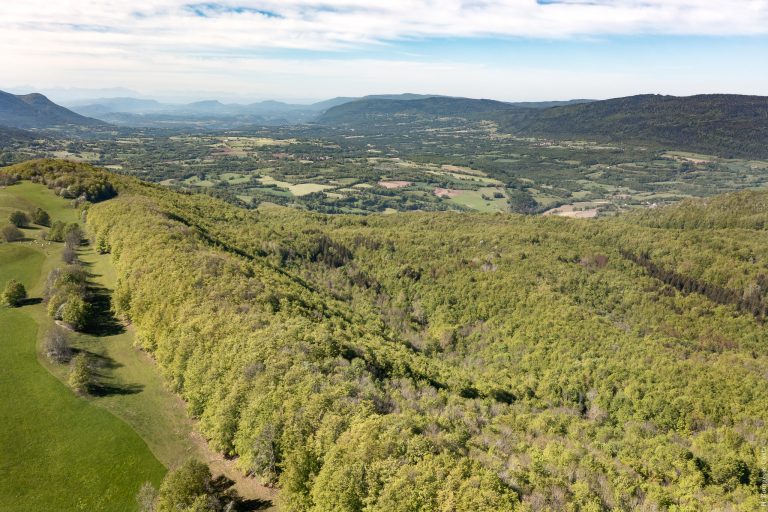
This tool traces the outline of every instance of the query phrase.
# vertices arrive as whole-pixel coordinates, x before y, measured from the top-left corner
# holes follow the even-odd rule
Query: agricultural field
[[[176,134],[142,129],[110,139],[37,142],[17,151],[16,157],[59,156],[104,166],[115,172],[129,174],[179,190],[206,193],[252,209],[264,203],[285,205],[329,213],[381,213],[389,211],[415,211],[456,210],[564,214],[585,202],[595,203],[596,216],[612,215],[625,210],[651,208],[686,199],[748,188],[759,188],[768,184],[768,162],[684,152],[652,145],[599,143],[587,140],[557,140],[501,134],[493,122],[457,120],[450,123],[358,134],[326,127],[302,126],[197,134]],[[456,191],[436,194],[435,189]]]

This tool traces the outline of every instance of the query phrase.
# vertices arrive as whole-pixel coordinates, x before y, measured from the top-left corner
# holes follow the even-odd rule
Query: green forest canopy
[[[97,247],[111,254],[119,275],[114,307],[133,322],[141,345],[155,357],[166,380],[186,400],[213,448],[238,459],[239,467],[281,487],[282,506],[288,511],[537,510],[667,509],[672,510],[753,510],[758,507],[768,411],[768,348],[764,323],[768,293],[768,240],[765,236],[767,192],[747,192],[646,212],[593,221],[500,214],[420,213],[362,217],[324,215],[277,207],[248,212],[203,195],[184,195],[70,162],[34,161],[0,171],[39,181],[59,190],[86,191],[98,203],[87,205],[87,224]]]

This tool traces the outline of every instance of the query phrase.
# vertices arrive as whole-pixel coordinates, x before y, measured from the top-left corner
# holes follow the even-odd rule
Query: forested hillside
[[[564,140],[584,139],[601,141],[643,143],[661,147],[703,152],[729,158],[768,158],[768,98],[761,96],[724,95],[680,96],[642,95],[598,101],[576,100],[570,104],[551,103],[551,108],[542,108],[547,104],[525,103],[511,104],[494,101],[446,97],[409,101],[361,100],[330,108],[320,119],[321,123],[367,130],[375,133],[418,123],[430,122],[438,126],[443,117],[462,117],[468,120],[495,122],[501,132],[525,137],[538,136]]]
[[[558,138],[594,138],[613,141],[646,141],[668,147],[710,152],[726,157],[767,157],[768,151],[768,98],[760,96],[718,95],[703,95],[687,97],[652,95],[642,95],[576,105],[565,106],[536,112],[522,119],[514,117],[501,124],[513,133],[535,134]]]
[[[143,348],[156,359],[166,380],[185,399],[213,448],[237,459],[241,469],[279,486],[284,511],[749,510],[758,509],[768,421],[768,349],[765,324],[768,285],[765,192],[748,192],[659,210],[592,221],[511,215],[444,212],[367,216],[331,216],[278,207],[247,211],[206,196],[181,194],[72,163],[35,161],[3,169],[0,173],[44,182],[61,193],[112,198],[87,207],[87,223],[97,249],[110,253],[119,274],[114,308],[133,323]]]
[[[483,114],[496,114],[510,109],[521,110],[511,104],[492,100],[481,100],[465,98],[436,97],[408,100],[399,100],[373,97],[361,99],[332,107],[319,118],[320,123],[334,125],[364,126],[370,123],[380,123],[384,121],[402,122],[425,118],[432,118],[444,116],[457,116],[468,115],[475,116]]]

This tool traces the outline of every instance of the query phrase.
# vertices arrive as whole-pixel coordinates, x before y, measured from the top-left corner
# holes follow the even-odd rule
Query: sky
[[[719,92],[768,95],[768,0],[208,0],[1,0],[0,11],[0,89],[18,92],[43,91],[56,100],[103,96],[142,96],[177,102],[198,100],[251,101],[270,99],[304,102],[342,96],[407,92],[524,101],[582,98],[598,99],[644,93],[684,95]]]

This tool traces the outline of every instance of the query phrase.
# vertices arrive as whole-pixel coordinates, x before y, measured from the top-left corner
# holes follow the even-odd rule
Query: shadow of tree
[[[255,499],[250,499],[248,500],[241,500],[236,504],[236,510],[246,512],[262,510],[265,510],[272,507],[273,503],[269,500]]]
[[[236,482],[224,475],[221,475],[213,479],[210,483],[213,493],[220,496],[228,496],[233,498],[235,506],[234,510],[246,512],[266,509],[272,507],[272,502],[268,500],[256,499],[244,499],[238,496],[232,488]]]
[[[211,486],[216,494],[223,494],[234,485],[234,481],[224,475],[219,475],[219,476],[211,480]]]
[[[112,385],[99,382],[94,382],[89,387],[89,393],[94,396],[100,397],[120,395],[130,395],[139,393],[143,391],[145,385],[138,384],[134,384]]]
[[[125,328],[114,315],[112,310],[111,295],[109,290],[103,287],[92,285],[88,287],[89,302],[92,308],[92,312],[90,320],[83,330],[84,333],[100,337],[116,335],[125,332]]]
[[[78,351],[85,353],[88,357],[94,370],[96,371],[101,370],[111,370],[123,367],[124,365],[116,361],[112,358],[106,355],[89,351],[83,350]]]
[[[82,349],[73,348],[73,354],[77,354],[81,353],[86,354],[90,363],[92,378],[88,388],[89,394],[93,396],[100,397],[119,395],[127,395],[136,394],[142,392],[145,386],[141,384],[134,384],[116,383],[111,378],[104,374],[104,370],[113,370],[124,366],[108,356]]]

